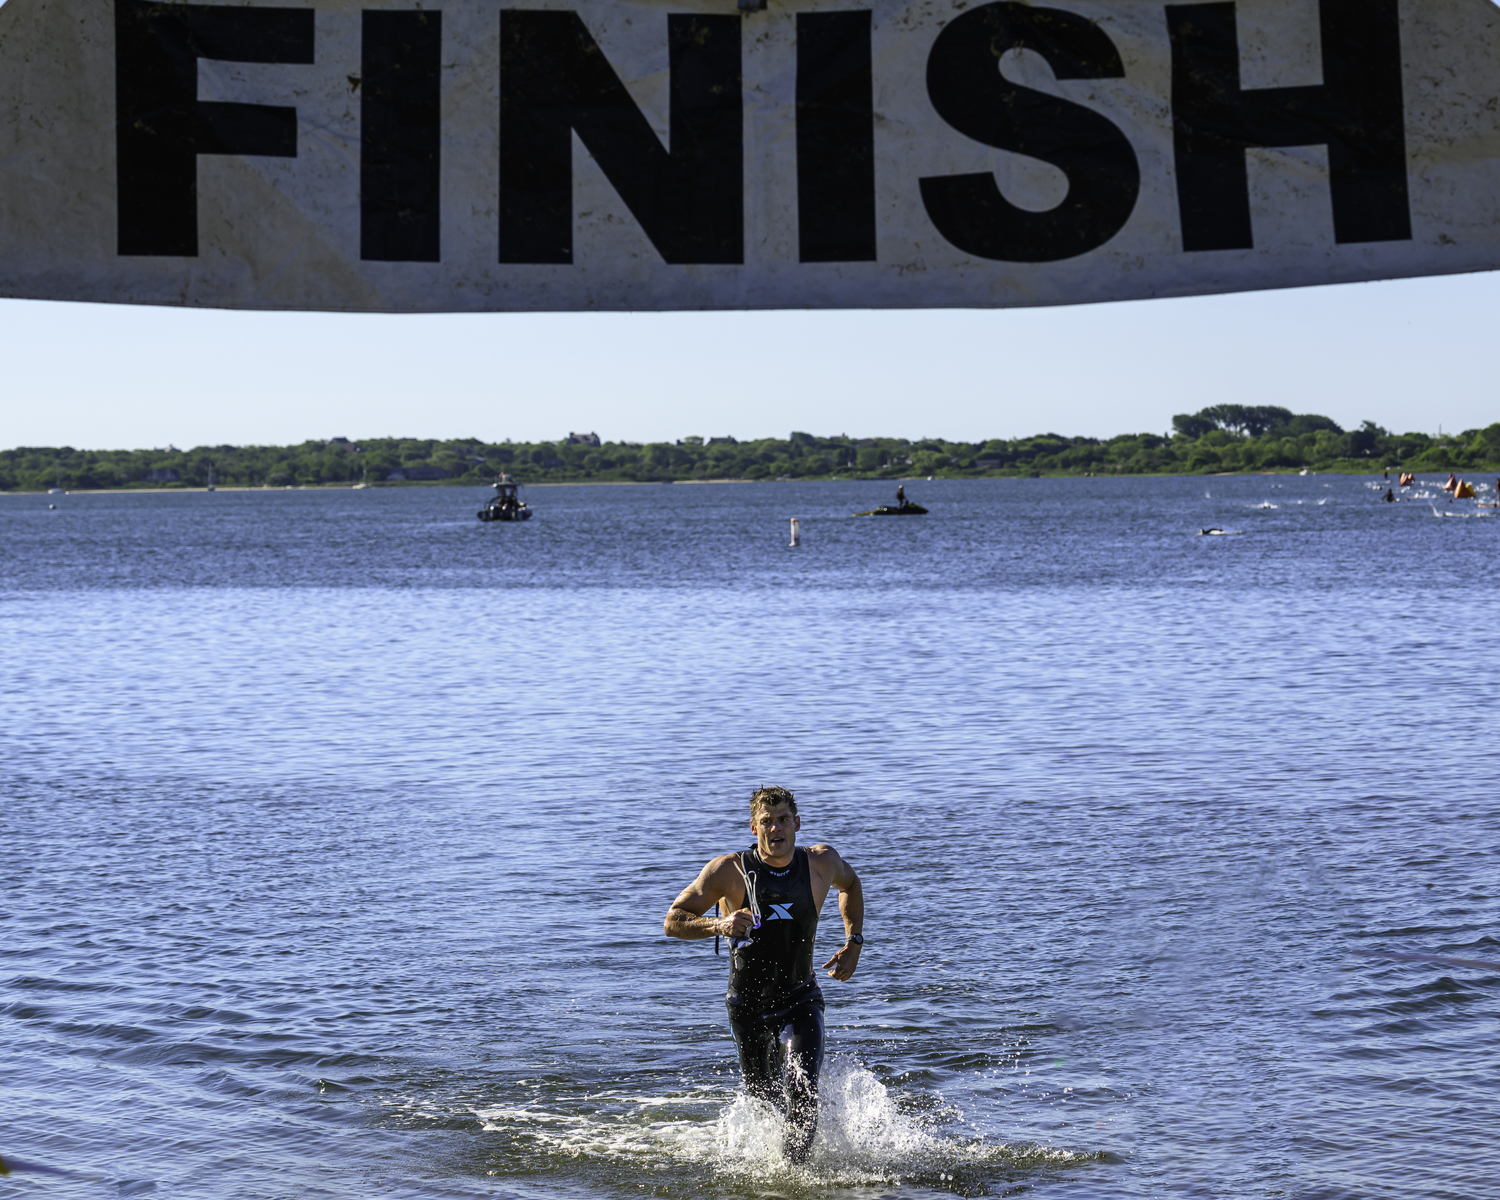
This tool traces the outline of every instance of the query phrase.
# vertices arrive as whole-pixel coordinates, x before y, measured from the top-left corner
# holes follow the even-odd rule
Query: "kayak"
[[[894,506],[884,505],[872,510],[854,514],[858,516],[877,515],[923,515],[929,513],[925,507],[915,504],[908,504],[904,506]]]

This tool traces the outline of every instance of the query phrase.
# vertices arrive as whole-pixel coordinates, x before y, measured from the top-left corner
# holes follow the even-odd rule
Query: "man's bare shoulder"
[[[714,857],[705,865],[700,874],[699,879],[703,884],[714,883],[727,886],[740,881],[739,860],[737,853],[731,852]]]
[[[808,848],[810,867],[821,878],[832,886],[836,886],[841,890],[854,886],[857,882],[857,877],[852,866],[831,845],[821,843]]]
[[[737,855],[730,853],[717,856],[707,862],[694,881],[678,895],[673,907],[686,907],[695,912],[700,908],[698,901],[703,901],[702,907],[706,908],[722,898],[733,898],[737,888],[743,890],[738,871],[733,867]]]

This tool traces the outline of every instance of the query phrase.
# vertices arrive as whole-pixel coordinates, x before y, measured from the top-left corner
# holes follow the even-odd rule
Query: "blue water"
[[[0,497],[0,1157],[74,1173],[0,1177],[0,1197],[839,1197],[1500,1197],[1500,969],[1386,956],[1390,952],[1500,963],[1495,751],[1498,511],[1447,502],[1429,480],[1400,505],[1379,505],[1373,479],[1309,477],[911,482],[926,518],[852,518],[888,498],[885,484],[795,484],[532,488],[529,524],[480,524],[481,492],[453,489]],[[740,1094],[721,998],[727,958],[662,936],[665,907],[710,856],[747,844],[749,791],[774,781],[797,791],[805,841],[833,843],[865,880],[868,945],[854,981],[825,984],[831,1047],[813,1162],[783,1163],[775,1118]],[[823,940],[840,940],[832,901]]]

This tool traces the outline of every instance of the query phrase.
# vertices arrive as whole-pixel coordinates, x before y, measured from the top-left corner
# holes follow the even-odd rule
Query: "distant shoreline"
[[[71,447],[22,447],[0,451],[0,492],[126,493],[135,491],[278,490],[397,486],[488,487],[497,471],[510,472],[525,486],[616,484],[855,481],[1068,477],[1281,475],[1296,472],[1359,475],[1389,471],[1500,473],[1500,422],[1456,435],[1394,434],[1371,422],[1346,432],[1328,417],[1271,406],[1219,405],[1171,418],[1175,432],[1123,434],[1106,439],[1042,433],[1026,438],[963,442],[934,439],[823,437],[794,430],[786,439],[689,436],[670,443],[605,442],[595,433],[576,433],[545,443],[492,443],[481,439],[337,438],[277,446],[204,445],[188,449],[81,450]]]
[[[257,485],[216,485],[214,492],[247,492],[271,494],[304,491],[327,492],[361,490],[396,490],[478,488],[489,489],[493,484],[468,481],[407,481],[401,482],[371,484],[362,489],[348,484],[321,484],[268,487]],[[59,494],[47,489],[40,490],[14,489],[0,491],[0,497],[20,495],[30,496],[60,494],[66,496],[99,495],[208,494],[208,489],[201,486],[177,487],[83,489],[69,489]],[[724,478],[662,481],[616,480],[559,481],[520,483],[525,488],[614,486],[649,487],[669,483],[673,485],[720,483],[771,483],[779,481]],[[827,479],[795,480],[795,482],[834,482]]]
[[[580,487],[636,487],[687,486],[706,484],[846,483],[890,484],[998,481],[1025,481],[1033,479],[1110,480],[1185,478],[1197,479],[1247,477],[1300,477],[1298,469],[1238,472],[1133,474],[1052,472],[974,476],[880,476],[849,478],[811,477],[779,480],[738,478],[659,480],[518,481],[523,488]],[[253,485],[216,485],[215,492],[274,494],[309,491],[317,492],[434,489],[489,489],[492,484],[467,481],[404,481],[369,485],[363,490],[347,484],[321,484],[268,487]],[[158,487],[148,488],[70,489],[60,494],[68,497],[114,495],[209,494],[205,487]],[[1378,472],[1335,469],[1308,473],[1308,477],[1319,476],[1357,477]],[[0,492],[0,498],[14,496],[41,496],[55,494],[49,490],[10,489]],[[1431,471],[1430,475],[1442,475],[1443,471]]]

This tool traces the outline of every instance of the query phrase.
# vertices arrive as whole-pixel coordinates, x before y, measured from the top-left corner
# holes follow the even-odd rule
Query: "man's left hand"
[[[850,979],[857,968],[861,947],[852,943],[847,943],[822,966],[829,969],[828,973],[830,977],[843,981]]]

